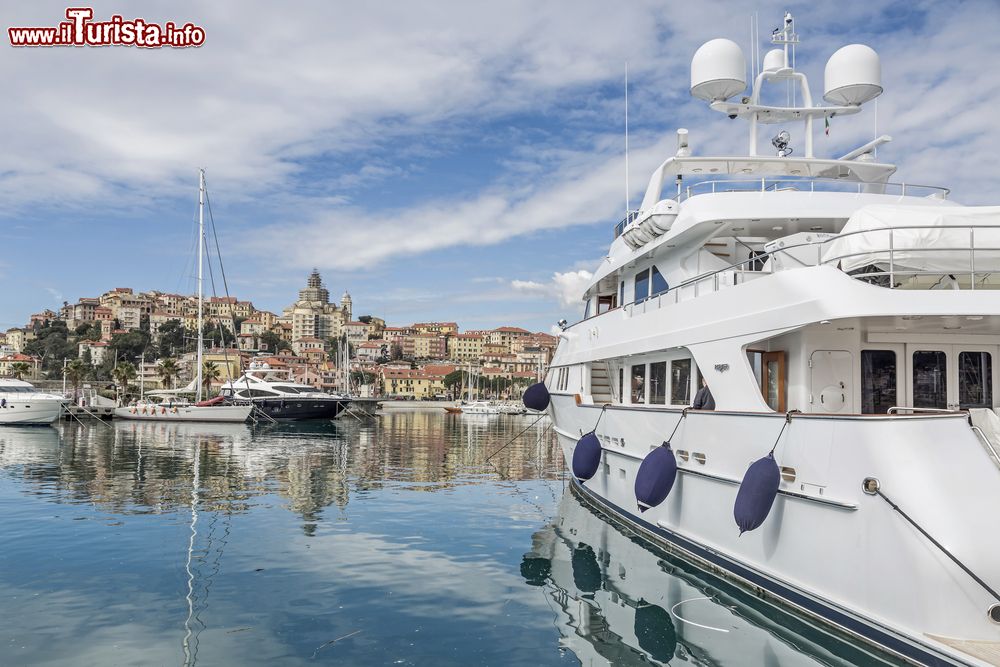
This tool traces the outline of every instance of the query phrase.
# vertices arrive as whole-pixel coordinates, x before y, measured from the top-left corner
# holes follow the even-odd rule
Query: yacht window
[[[621,367],[618,369],[619,373],[618,382],[619,386],[618,389],[618,393],[619,401],[624,403],[624,367]]]
[[[300,393],[302,390],[302,388],[294,386],[284,385],[273,385],[273,387],[276,391],[280,391],[290,393]]]
[[[889,408],[898,405],[897,392],[897,376],[896,355],[894,351],[878,350],[861,350],[862,403],[862,414],[886,414]]]
[[[259,397],[263,397],[267,398],[280,396],[275,392],[259,389],[250,389],[249,392],[250,396],[255,398]]]
[[[960,352],[958,357],[959,371],[959,404],[961,409],[972,408],[992,408],[992,371],[991,354],[987,352]]]
[[[615,296],[614,294],[598,296],[598,305],[597,314],[601,314],[610,311],[617,307]]]
[[[666,404],[666,399],[667,380],[666,376],[666,362],[650,363],[650,404]]]
[[[649,290],[650,272],[648,268],[636,274],[634,288],[634,301],[639,302],[647,298],[649,294]]]
[[[623,279],[620,283],[619,298],[619,303],[624,304],[625,282]]]
[[[943,351],[915,351],[913,355],[913,407],[947,409],[947,369],[946,356]]]
[[[668,291],[669,286],[666,280],[655,266],[652,269],[652,274],[651,297],[662,293]]]
[[[645,404],[646,372],[646,367],[644,363],[640,365],[633,365],[631,368],[631,402],[634,404]]]
[[[590,317],[591,307],[591,299],[589,298],[585,300],[585,311],[582,319],[587,319]]]
[[[691,381],[691,358],[671,361],[671,404],[676,405],[689,405],[691,401],[690,393]]]

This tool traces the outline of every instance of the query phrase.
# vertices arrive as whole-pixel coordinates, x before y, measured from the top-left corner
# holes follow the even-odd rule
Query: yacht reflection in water
[[[556,624],[562,636],[560,645],[571,650],[584,665],[659,664],[736,665],[902,665],[820,630],[811,624],[673,556],[646,541],[602,515],[597,514],[569,488],[562,499],[554,522],[534,534],[531,552],[524,555],[520,570],[527,584],[543,588],[557,617]]]

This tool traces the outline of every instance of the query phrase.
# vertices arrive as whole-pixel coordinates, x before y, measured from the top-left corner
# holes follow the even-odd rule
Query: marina
[[[6,28],[10,102],[0,108],[7,134],[0,178],[0,535],[0,599],[5,610],[0,665],[523,665],[755,667],[1000,667],[1000,271],[999,128],[988,112],[999,104],[1000,6],[994,1],[751,5],[741,0],[700,3],[453,3],[344,6],[308,0],[291,8],[264,3],[147,6],[137,19],[87,7],[12,7]]]

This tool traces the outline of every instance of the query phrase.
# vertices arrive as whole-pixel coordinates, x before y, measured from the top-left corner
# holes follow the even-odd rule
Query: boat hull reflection
[[[542,587],[557,615],[562,645],[573,651],[583,664],[682,663],[725,665],[892,665],[903,664],[819,629],[791,613],[759,599],[723,579],[718,578],[669,553],[618,522],[574,485],[563,496],[555,522],[534,534],[532,550],[522,558],[521,572],[527,584]]]

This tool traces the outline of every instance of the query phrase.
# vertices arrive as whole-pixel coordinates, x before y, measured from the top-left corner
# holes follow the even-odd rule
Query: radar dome
[[[853,44],[842,47],[831,56],[825,67],[824,99],[831,104],[859,106],[873,99],[882,93],[880,60],[878,54],[868,46],[860,44]]]
[[[695,97],[708,101],[725,100],[743,91],[746,86],[746,63],[744,55],[739,45],[729,39],[714,39],[702,45],[695,53],[691,65],[691,94]]]
[[[783,49],[772,49],[766,53],[763,62],[763,70],[765,71],[774,72],[785,68],[785,57]]]

